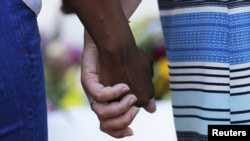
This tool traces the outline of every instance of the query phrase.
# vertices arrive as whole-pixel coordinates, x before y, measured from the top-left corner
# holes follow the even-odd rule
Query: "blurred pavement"
[[[67,111],[57,111],[49,113],[48,117],[49,131],[49,141],[119,141],[176,141],[176,139],[172,114],[171,101],[167,100],[157,101],[157,111],[152,114],[147,113],[144,109],[141,109],[137,116],[133,122],[130,127],[134,130],[134,135],[130,137],[119,139],[115,139],[104,133],[99,130],[99,122],[95,114],[91,110],[89,106],[85,106],[72,108]]]

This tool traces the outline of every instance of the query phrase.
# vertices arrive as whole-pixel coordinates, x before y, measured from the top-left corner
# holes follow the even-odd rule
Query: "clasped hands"
[[[90,101],[95,101],[92,105],[92,109],[96,114],[100,122],[100,129],[104,132],[112,136],[117,138],[121,138],[127,136],[131,136],[133,133],[132,129],[129,126],[139,111],[139,108],[142,107],[147,111],[151,113],[155,112],[156,108],[154,97],[154,88],[152,82],[153,72],[152,63],[149,58],[150,58],[146,53],[138,48],[133,48],[135,49],[124,53],[121,60],[117,59],[111,55],[101,54],[103,53],[98,52],[96,45],[87,32],[85,32],[84,41],[84,50],[82,55],[81,76],[81,81],[86,94]]]
[[[128,26],[124,24],[132,14],[140,3],[142,0],[125,0],[115,1],[84,0],[78,1],[62,0],[63,4],[62,9],[65,13],[74,13],[76,12],[79,18],[88,30],[92,31],[92,35],[99,44],[97,46],[88,33],[85,30],[84,43],[84,50],[82,55],[81,74],[81,82],[86,94],[89,99],[92,109],[96,114],[100,122],[100,129],[104,132],[114,137],[119,138],[132,135],[133,131],[129,126],[139,111],[140,107],[143,107],[148,112],[153,113],[156,109],[154,98],[154,88],[152,83],[153,71],[152,62],[147,54],[136,46],[131,38],[127,40],[123,37],[131,37]],[[115,42],[122,38],[122,42],[118,45],[115,52],[103,49],[110,46],[106,44],[105,35],[110,33],[113,37],[120,34],[116,34],[119,30],[123,35],[121,36],[110,39]],[[101,17],[103,23],[98,22],[99,17]],[[124,45],[123,48],[119,45]],[[99,46],[101,43],[102,47]]]

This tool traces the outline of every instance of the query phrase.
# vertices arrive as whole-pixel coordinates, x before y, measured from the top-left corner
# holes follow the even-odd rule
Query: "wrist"
[[[98,42],[97,47],[98,47],[98,51],[103,55],[105,55],[108,57],[116,57],[114,56],[121,57],[125,57],[129,54],[133,55],[133,53],[135,53],[136,48],[137,48],[135,40],[131,30],[130,30],[129,26],[122,26],[128,28],[122,32],[120,31],[124,28],[119,28],[120,30],[119,34],[118,32],[113,30],[113,31],[106,32],[106,35],[104,39],[99,39],[96,43]]]

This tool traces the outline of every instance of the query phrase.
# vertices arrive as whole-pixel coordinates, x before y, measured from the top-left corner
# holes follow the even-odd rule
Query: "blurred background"
[[[99,130],[99,122],[95,114],[91,111],[80,82],[80,68],[81,54],[83,50],[83,36],[84,28],[78,19],[75,14],[66,15],[62,13],[60,9],[61,5],[61,0],[43,0],[43,6],[40,14],[38,17],[38,22],[42,40],[41,45],[44,57],[44,62],[46,82],[48,107],[49,141],[114,141],[119,140],[113,138]],[[157,0],[143,0],[138,8],[130,19],[130,25],[135,37],[137,45],[151,55],[154,59],[154,70],[155,74],[153,80],[155,87],[156,93],[155,97],[157,101],[157,113],[149,114],[142,109],[130,127],[134,130],[134,136],[126,138],[118,139],[122,141],[176,141],[169,91],[168,82],[168,74],[167,61],[165,57],[165,46],[160,21]]]

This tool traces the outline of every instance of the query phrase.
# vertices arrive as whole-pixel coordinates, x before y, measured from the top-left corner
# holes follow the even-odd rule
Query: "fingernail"
[[[136,115],[139,111],[139,108],[135,107],[134,107],[132,111],[132,115]]]
[[[136,102],[137,98],[135,96],[131,96],[130,101],[129,99],[129,104],[132,105]]]
[[[133,131],[132,130],[128,130],[122,135],[127,136],[132,136],[133,135]]]
[[[122,87],[122,91],[128,91],[129,89],[130,88],[126,85]]]

